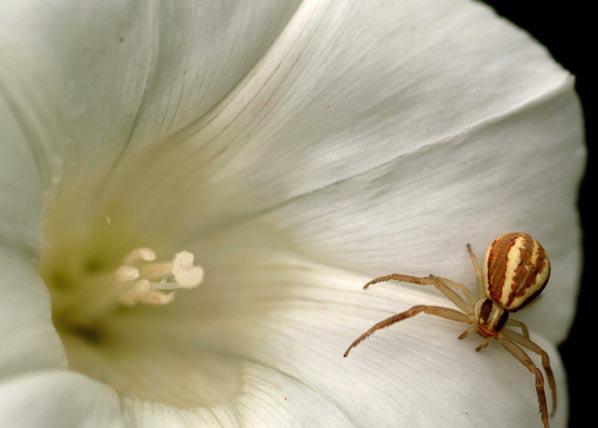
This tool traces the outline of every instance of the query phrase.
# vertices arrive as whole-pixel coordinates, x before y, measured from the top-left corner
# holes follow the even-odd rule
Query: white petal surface
[[[66,361],[62,345],[52,324],[50,314],[50,304],[47,292],[35,269],[33,264],[25,255],[0,245],[0,270],[2,274],[0,281],[0,293],[2,297],[0,313],[0,335],[2,342],[0,349],[0,380],[28,371],[50,368],[66,368]]]
[[[17,109],[25,112],[27,122],[37,124],[38,138],[49,137],[59,150],[68,145],[68,167],[78,166],[85,170],[100,152],[115,155],[130,141],[143,143],[175,130],[200,117],[233,88],[258,60],[272,42],[295,8],[297,1],[237,2],[206,2],[72,1],[47,2],[36,0],[10,1],[4,5],[0,25],[0,47],[6,68],[6,84],[19,93]]]
[[[15,378],[9,382],[0,385],[0,426],[7,427],[32,428],[63,428],[68,427],[91,428],[103,427],[108,428],[123,427],[118,398],[109,388],[78,374],[64,371],[43,371],[37,373]]]
[[[404,1],[333,2],[305,1],[266,56],[232,94],[193,129],[188,130],[191,144],[181,144],[176,170],[161,180],[159,189],[180,189],[199,194],[202,189],[217,183],[229,191],[210,193],[210,199],[201,201],[201,226],[210,227],[215,216],[219,223],[230,220],[221,215],[220,203],[234,197],[236,201],[233,214],[242,215],[264,209],[375,167],[404,154],[449,138],[518,109],[546,95],[570,86],[570,76],[554,63],[542,49],[525,34],[498,18],[486,7],[466,1],[447,2],[432,0],[426,2]]]
[[[1,21],[0,46],[6,66],[3,83],[13,92],[13,99],[23,123],[33,134],[28,143],[37,146],[41,158],[50,162],[55,159],[60,164],[52,165],[54,177],[67,165],[88,168],[92,159],[96,165],[98,153],[115,155],[129,138],[134,118],[138,110],[153,61],[151,45],[152,8],[135,2],[85,2],[69,1],[49,2],[27,0],[5,2]],[[127,44],[119,42],[120,38],[126,38]]]
[[[155,11],[154,41],[152,47],[156,62],[147,85],[132,141],[138,144],[146,143],[174,132],[200,118],[233,89],[251,70],[274,41],[299,4],[299,0],[269,0],[256,2],[251,0],[228,0],[224,1],[160,2]]]
[[[363,272],[372,277],[394,272],[425,276],[431,273],[455,279],[474,288],[473,270],[465,249],[465,243],[472,243],[481,261],[487,245],[497,236],[508,231],[527,231],[541,241],[550,254],[553,266],[549,285],[540,303],[518,314],[535,330],[556,341],[562,340],[567,332],[574,313],[576,292],[579,278],[580,238],[576,208],[576,189],[583,162],[583,150],[579,143],[579,110],[571,90],[564,90],[542,103],[531,106],[516,114],[394,159],[371,170],[295,200],[262,216],[261,220],[284,230],[280,233],[290,237],[296,249],[312,257],[346,269]]]
[[[41,220],[42,198],[41,184],[43,163],[35,146],[29,144],[29,136],[26,129],[20,121],[20,117],[14,109],[13,101],[9,96],[1,70],[0,72],[0,142],[0,201],[0,242],[7,243],[20,247],[38,247],[41,241]]]
[[[0,293],[2,297],[0,312],[0,335],[2,342],[0,349],[0,380],[33,370],[67,367],[62,345],[51,322],[49,295],[36,269],[35,254],[41,246],[42,182],[47,178],[48,164],[43,157],[43,148],[32,141],[34,129],[28,128],[22,113],[15,106],[14,89],[5,78],[4,67],[0,73],[0,167],[0,273]]]

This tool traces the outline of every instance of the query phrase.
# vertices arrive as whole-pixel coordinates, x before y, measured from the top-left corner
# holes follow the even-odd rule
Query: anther
[[[193,288],[200,284],[203,280],[204,272],[201,267],[193,265],[194,259],[194,255],[186,251],[175,254],[173,262],[172,273],[176,282],[183,288]]]

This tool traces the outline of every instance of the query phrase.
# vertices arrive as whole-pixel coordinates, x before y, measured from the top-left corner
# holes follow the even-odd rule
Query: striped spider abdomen
[[[484,291],[487,297],[491,299],[505,310],[512,312],[520,310],[536,298],[547,284],[550,274],[550,263],[548,255],[540,243],[534,238],[528,234],[520,232],[511,232],[498,237],[489,245],[483,266],[483,273]]]

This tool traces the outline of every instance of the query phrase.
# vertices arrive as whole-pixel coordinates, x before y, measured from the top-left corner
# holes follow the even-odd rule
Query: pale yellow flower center
[[[39,271],[49,291],[54,325],[63,343],[69,369],[80,372],[112,387],[122,396],[159,402],[183,408],[193,407],[215,397],[230,396],[236,388],[235,365],[225,365],[212,382],[211,358],[198,350],[204,345],[198,338],[189,336],[195,329],[183,330],[187,318],[179,317],[181,310],[202,297],[196,288],[203,282],[204,274],[199,247],[191,242],[173,238],[177,223],[155,221],[164,211],[140,205],[153,194],[147,189],[134,189],[135,179],[117,180],[110,190],[104,190],[105,180],[95,175],[85,180],[71,180],[52,195],[45,213],[45,243],[39,263]],[[127,171],[138,171],[134,168],[123,168]]]
[[[55,289],[61,283],[54,278],[48,281],[53,298],[53,307],[54,317],[59,326],[64,323],[84,327],[88,327],[122,305],[131,307],[139,304],[156,306],[168,304],[174,300],[176,290],[196,288],[202,281],[204,273],[202,267],[194,265],[194,255],[186,251],[176,253],[172,261],[156,261],[157,255],[151,248],[141,247],[128,252],[121,263],[111,274],[88,272],[72,279],[80,281],[74,288],[65,293]]]

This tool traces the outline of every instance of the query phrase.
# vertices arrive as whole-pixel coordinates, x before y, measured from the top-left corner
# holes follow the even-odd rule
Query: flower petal
[[[42,162],[55,162],[52,179],[66,166],[77,167],[88,172],[91,165],[97,164],[99,154],[106,153],[115,156],[127,141],[132,131],[132,123],[141,103],[145,87],[154,59],[152,55],[152,10],[139,2],[89,2],[63,1],[50,3],[36,0],[8,1],[1,18],[2,34],[0,46],[6,67],[3,73],[3,85],[11,91],[10,97],[29,134],[29,144],[41,146],[40,157]]]
[[[212,194],[211,200],[201,200],[202,217],[212,213],[223,223],[220,205],[210,208],[210,203],[237,198],[236,215],[253,213],[378,166],[401,155],[459,134],[466,130],[509,114],[552,93],[571,87],[571,78],[528,36],[497,17],[484,6],[467,1],[447,2],[432,0],[423,5],[420,1],[382,2],[373,0],[358,3],[343,1],[305,1],[265,57],[244,81],[187,136],[193,144],[176,146],[179,154],[176,170],[168,177],[161,176],[160,189],[176,184],[197,194],[206,186],[221,182],[227,192]]]
[[[132,142],[141,144],[162,137],[179,130],[200,118],[225,97],[251,70],[274,41],[299,4],[299,0],[270,0],[257,2],[247,0],[243,1],[212,2],[208,1],[192,2],[161,2],[155,13],[155,37],[153,49],[156,62],[147,85]]]
[[[448,426],[524,427],[540,425],[534,380],[524,367],[496,345],[477,355],[473,348],[480,342],[475,339],[461,343],[455,338],[464,328],[448,321],[423,317],[379,334],[344,359],[340,354],[356,336],[377,322],[417,302],[406,298],[402,303],[376,313],[368,312],[376,306],[367,300],[351,305],[344,301],[342,309],[326,311],[327,307],[338,306],[338,302],[296,302],[296,307],[275,312],[266,326],[261,325],[253,331],[254,350],[247,351],[265,366],[303,384],[305,396],[317,396],[343,410],[346,417],[356,426],[419,426],[423,427]],[[565,379],[557,351],[552,343],[540,339],[540,344],[548,349],[555,369],[561,401],[559,411],[550,426],[565,426],[567,413]],[[337,414],[327,414],[323,420],[331,419],[341,425],[342,421]]]
[[[539,423],[532,375],[526,375],[526,369],[495,344],[480,355],[473,349],[480,341],[473,337],[461,342],[455,338],[464,330],[465,325],[427,316],[422,316],[380,332],[365,342],[344,360],[341,354],[356,337],[376,322],[420,302],[422,293],[416,290],[399,294],[388,291],[378,294],[348,290],[348,284],[361,281],[355,275],[307,264],[288,276],[292,269],[282,273],[288,283],[299,280],[294,296],[277,302],[274,309],[264,321],[258,323],[243,340],[245,354],[273,370],[304,383],[306,395],[318,395],[324,401],[332,402],[357,426],[438,426],[440,420],[447,426],[533,426]],[[553,345],[541,339],[541,344],[549,350],[559,387],[561,406],[552,426],[565,426],[567,411],[564,376],[558,355]],[[445,304],[441,299],[433,298],[431,304]],[[280,276],[272,284],[281,284],[285,280]]]
[[[94,1],[84,2],[69,0],[49,3],[37,0],[7,2],[0,20],[2,31],[0,46],[6,68],[3,85],[13,88],[16,106],[27,118],[29,127],[37,125],[38,138],[52,139],[58,150],[69,147],[61,156],[68,156],[66,164],[88,173],[88,167],[97,164],[98,153],[113,158],[130,142],[146,142],[173,131],[200,117],[225,95],[250,70],[274,39],[296,6],[296,1],[278,1],[219,4],[208,2],[143,2],[139,1],[117,2]],[[50,136],[48,128],[60,128],[60,133]]]
[[[2,274],[0,281],[0,292],[2,296],[2,308],[0,312],[0,335],[2,342],[0,349],[0,379],[33,370],[52,368],[66,368],[66,360],[61,342],[52,324],[50,314],[50,305],[47,292],[32,263],[23,255],[7,249],[0,244],[0,270]]]
[[[170,174],[160,173],[146,185],[159,197],[150,201],[152,220],[159,206],[178,206],[177,213],[167,212],[170,223],[182,225],[176,234],[183,240],[196,239],[242,221],[256,219],[281,230],[301,252],[334,265],[355,270],[371,276],[399,269],[422,274],[433,272],[464,281],[471,272],[463,247],[470,241],[481,255],[490,239],[511,229],[532,232],[546,246],[554,259],[555,275],[542,305],[528,311],[533,327],[554,340],[561,340],[571,320],[578,274],[579,232],[574,200],[584,158],[580,114],[571,76],[559,67],[530,37],[497,17],[482,4],[433,1],[415,2],[304,2],[268,54],[247,79],[194,130],[189,130],[187,143],[169,147]],[[179,194],[193,195],[180,202]]]
[[[13,379],[9,382],[0,384],[0,426],[30,428],[40,427],[55,428],[73,427],[90,428],[101,427],[114,428],[123,426],[119,403],[117,395],[107,387],[78,374],[64,371],[43,371]]]
[[[5,96],[5,88],[0,70],[0,138],[2,142],[0,149],[0,243],[13,244],[19,247],[27,247],[32,248],[39,247],[42,233],[41,228],[42,196],[40,182],[44,172],[40,170],[39,158],[35,145],[28,145],[27,129],[22,127],[10,99]]]
[[[352,285],[366,281],[361,276],[299,260],[295,257],[267,256],[268,250],[258,247],[244,262],[217,266],[206,260],[212,274],[202,286],[202,295],[187,301],[176,301],[164,318],[147,317],[137,320],[166,344],[174,331],[187,338],[188,343],[198,343],[197,354],[208,350],[226,358],[237,357],[241,383],[231,401],[186,409],[189,416],[173,415],[181,426],[194,415],[209,415],[208,409],[214,409],[226,425],[309,425],[315,423],[325,426],[438,426],[440,419],[446,426],[534,426],[540,424],[533,375],[496,344],[479,354],[473,350],[482,341],[476,334],[462,342],[456,339],[467,325],[423,315],[377,333],[352,352],[348,358],[342,358],[343,352],[356,337],[376,322],[418,303],[426,295],[418,289],[406,288],[401,294],[387,289],[365,291],[352,289]],[[559,389],[559,408],[550,426],[565,426],[567,407],[564,372],[554,345],[540,337],[533,337],[549,352]],[[168,412],[146,408],[137,416],[160,420]],[[429,304],[446,304],[440,297],[427,296]],[[551,403],[550,392],[547,385],[547,400]]]
[[[578,126],[579,111],[572,92],[565,90],[542,103],[455,137],[393,159],[373,169],[297,199],[262,216],[258,221],[273,225],[291,240],[293,247],[315,259],[373,277],[395,272],[425,276],[432,273],[466,283],[474,290],[473,270],[464,245],[471,242],[481,261],[487,245],[497,236],[508,231],[527,231],[541,241],[552,259],[551,281],[540,303],[517,315],[529,322],[532,329],[556,341],[562,340],[572,320],[579,277],[580,233],[576,207],[576,190],[583,163],[583,149],[578,143],[581,139]]]

